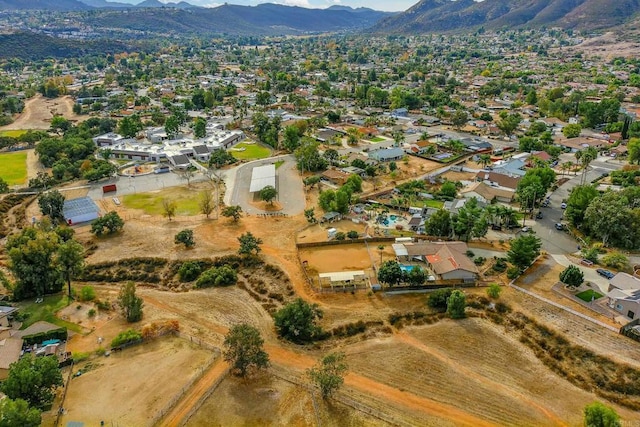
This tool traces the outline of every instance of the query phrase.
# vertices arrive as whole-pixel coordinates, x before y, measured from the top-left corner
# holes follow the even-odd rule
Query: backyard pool
[[[421,266],[409,265],[400,264],[400,267],[403,272],[409,273],[412,269],[416,268],[420,270],[422,270]]]

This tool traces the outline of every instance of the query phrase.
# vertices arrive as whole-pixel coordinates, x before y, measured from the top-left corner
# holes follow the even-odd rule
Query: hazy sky
[[[267,0],[229,0],[226,2],[230,4],[249,5],[255,5],[261,3],[275,3],[287,5],[317,8],[324,8],[336,4],[354,7],[367,7],[379,10],[392,11],[402,11],[407,9],[420,0]],[[225,0],[185,0],[194,5],[209,7],[215,7],[225,3]],[[115,1],[136,4],[143,0],[110,0]],[[177,2],[180,0],[159,0],[164,3],[173,2]]]

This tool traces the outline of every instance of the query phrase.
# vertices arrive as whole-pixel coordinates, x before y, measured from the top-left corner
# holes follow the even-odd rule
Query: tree
[[[577,186],[573,188],[567,201],[567,205],[564,216],[572,224],[577,227],[581,226],[584,219],[585,212],[592,201],[600,195],[594,185],[583,185],[581,186]]]
[[[399,285],[404,278],[403,272],[398,262],[394,260],[387,260],[380,265],[378,272],[378,280],[383,283],[393,286],[394,285]]]
[[[186,230],[182,230],[175,235],[174,240],[175,244],[183,244],[187,248],[192,248],[195,244],[194,235],[193,230],[189,229],[184,229]]]
[[[457,194],[457,188],[454,182],[446,180],[442,185],[440,189],[439,193],[443,198],[450,199],[452,200]]]
[[[297,149],[300,144],[300,140],[301,136],[300,130],[296,125],[291,125],[284,128],[282,145],[288,152],[293,152]]]
[[[144,128],[139,116],[134,114],[133,116],[125,117],[119,122],[118,127],[118,133],[123,136],[127,138],[134,138],[138,132]]]
[[[429,294],[429,298],[427,302],[427,305],[432,308],[435,308],[443,310],[447,308],[447,303],[450,296],[454,289],[448,288],[443,289],[439,289],[434,291]]]
[[[39,427],[41,424],[41,411],[36,408],[30,407],[27,401],[20,399],[13,400],[9,398],[0,399],[0,427]]]
[[[236,206],[227,206],[223,209],[222,214],[225,217],[229,217],[233,219],[233,222],[237,222],[241,216],[242,214],[242,209],[240,206],[234,205]]]
[[[531,265],[540,252],[541,244],[541,240],[536,236],[532,234],[524,235],[512,240],[510,249],[507,254],[508,261],[522,271],[530,265]]]
[[[170,139],[174,138],[178,134],[179,130],[180,122],[178,118],[174,115],[171,115],[166,119],[165,124],[165,131],[167,135]]]
[[[187,181],[187,186],[190,187],[190,181],[195,177],[197,172],[196,168],[192,165],[189,165],[186,169],[179,171],[178,174],[180,178]]]
[[[193,125],[193,130],[195,138],[200,139],[200,138],[204,138],[206,135],[206,127],[207,123],[205,119],[200,117],[198,117],[195,121]]]
[[[326,169],[327,165],[327,161],[320,155],[318,149],[319,143],[312,139],[304,137],[299,147],[295,150],[294,154],[296,158],[298,171],[299,170],[303,172],[308,171],[320,171]]]
[[[162,199],[163,216],[167,217],[170,222],[174,216],[175,217],[176,212],[177,208],[177,205],[175,201],[166,199]]]
[[[74,240],[69,240],[60,245],[57,252],[57,262],[68,285],[68,295],[70,299],[72,298],[71,287],[71,280],[81,272],[84,267],[84,249],[81,244]]]
[[[467,123],[468,119],[468,114],[466,111],[462,110],[457,110],[452,114],[451,118],[451,122],[454,127],[459,130],[459,129]]]
[[[567,138],[575,138],[579,136],[582,130],[582,126],[579,124],[569,124],[564,127],[563,127],[562,131],[563,135]]]
[[[209,168],[214,166],[219,168],[225,165],[235,163],[237,160],[230,153],[223,149],[217,149],[212,152],[209,159]]]
[[[619,416],[614,409],[599,402],[595,402],[584,407],[584,423],[585,427],[619,427],[622,425]]]
[[[488,154],[482,154],[478,157],[478,161],[482,166],[484,169],[492,163],[491,156]]]
[[[629,265],[629,259],[623,254],[619,252],[610,252],[602,257],[601,263],[607,267],[614,268],[620,270],[626,269]]]
[[[51,404],[55,398],[54,390],[63,384],[62,376],[58,364],[58,359],[54,356],[38,357],[32,357],[26,356],[11,364],[9,368],[8,377],[4,380],[0,386],[0,390],[4,393],[11,399],[21,399],[27,402],[31,406],[41,409]]]
[[[423,285],[427,277],[423,269],[419,267],[414,266],[414,267],[410,269],[408,273],[405,274],[405,279],[410,285],[415,286]]]
[[[574,265],[570,265],[562,271],[559,276],[560,281],[570,286],[578,286],[583,283],[584,279],[584,275],[582,271],[578,267]]]
[[[9,186],[7,182],[1,177],[0,178],[0,194],[3,194],[8,192],[9,190]]]
[[[496,123],[497,127],[507,136],[510,137],[514,132],[516,130],[522,119],[520,114],[515,113],[506,116]]]
[[[113,211],[106,214],[102,217],[97,219],[92,224],[91,232],[97,236],[101,236],[105,234],[112,234],[118,232],[122,230],[124,226],[124,222],[120,216],[114,211]]]
[[[498,299],[502,291],[502,289],[499,284],[495,283],[491,283],[487,289],[487,294],[490,298],[494,299]]]
[[[321,328],[316,323],[318,319],[322,318],[322,312],[316,304],[311,305],[299,298],[280,309],[274,316],[274,320],[277,332],[281,337],[298,344],[302,344],[310,342],[321,336],[322,332]]]
[[[237,238],[240,244],[238,251],[239,255],[252,255],[254,251],[256,256],[261,250],[260,246],[263,242],[261,238],[255,237],[251,232],[247,232]]]
[[[260,190],[259,194],[261,199],[262,200],[266,202],[270,205],[273,205],[273,201],[276,197],[278,193],[275,187],[269,185]]]
[[[200,193],[199,204],[200,212],[206,215],[208,220],[210,215],[213,211],[215,206],[212,195],[210,191],[205,190]]]
[[[483,209],[479,206],[476,198],[471,198],[458,210],[458,214],[452,217],[452,226],[454,233],[467,243],[472,238],[477,237],[475,238],[483,237],[486,233],[488,229],[488,223],[486,214]]]
[[[132,282],[128,282],[122,286],[118,296],[118,302],[124,316],[128,322],[133,323],[141,320],[143,316],[143,308],[144,304],[142,298],[136,295],[136,285]]]
[[[38,203],[42,214],[50,217],[52,221],[64,220],[63,210],[65,198],[58,190],[53,190],[46,193],[41,194],[38,198]]]
[[[462,291],[458,290],[453,290],[447,300],[447,313],[451,318],[456,319],[465,318],[466,296]]]
[[[431,216],[425,225],[425,232],[429,235],[440,237],[448,237],[451,233],[451,219],[449,211],[444,209],[440,209]]]
[[[13,299],[18,300],[35,296],[40,297],[47,294],[60,292],[63,288],[64,282],[61,272],[57,267],[56,262],[57,253],[59,248],[59,236],[53,231],[47,231],[32,227],[24,228],[21,233],[9,236],[6,245],[9,258],[9,268],[16,279],[15,285],[13,289]]]
[[[62,116],[56,115],[51,120],[50,125],[50,129],[55,132],[60,132],[60,131],[64,132],[68,131],[71,127],[72,125],[70,121],[66,119]]]
[[[347,179],[344,184],[345,188],[346,186],[350,187],[351,193],[357,193],[362,192],[362,184],[363,180],[360,176],[356,174],[351,174]]]
[[[640,138],[631,138],[627,144],[628,154],[628,160],[630,164],[636,163],[640,163]]]
[[[323,158],[327,160],[332,167],[338,160],[339,158],[339,154],[337,150],[333,149],[327,149],[323,154]]]
[[[585,211],[584,218],[584,222],[591,234],[596,237],[601,239],[602,243],[605,247],[611,238],[622,241],[632,234],[628,227],[630,224],[631,211],[628,206],[626,198],[619,195],[613,191],[609,191],[592,200]]]
[[[307,374],[310,378],[320,390],[323,399],[328,398],[344,384],[344,376],[348,368],[347,364],[344,362],[345,358],[345,354],[341,352],[337,352],[329,354],[322,359],[319,364],[308,370]]]
[[[259,331],[254,327],[245,323],[233,325],[226,335],[223,344],[225,348],[223,355],[225,361],[229,362],[237,375],[244,378],[251,369],[263,369],[269,366],[269,355],[263,350],[264,342]]]
[[[304,212],[305,217],[310,224],[313,224],[317,222],[317,220],[315,217],[315,209],[313,208],[309,208],[311,209],[306,209]]]

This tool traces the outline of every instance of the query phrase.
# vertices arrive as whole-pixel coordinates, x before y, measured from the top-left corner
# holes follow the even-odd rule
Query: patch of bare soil
[[[73,111],[74,100],[69,96],[51,99],[45,98],[39,94],[25,102],[25,106],[23,111],[11,124],[1,127],[0,130],[46,130],[50,128],[50,121],[56,115],[60,115],[69,120],[75,122],[79,122],[88,119],[90,116],[78,116]]]
[[[640,43],[625,40],[613,32],[608,32],[598,36],[588,38],[581,43],[575,46],[561,48],[559,49],[574,52],[580,51],[587,57],[597,56],[607,61],[609,61],[617,57],[637,57],[640,53]]]
[[[72,379],[68,388],[61,425],[65,425],[70,421],[80,421],[87,425],[98,426],[102,420],[107,425],[119,425],[140,426],[147,425],[153,417],[193,377],[197,374],[212,354],[180,338],[163,337],[146,344],[135,346],[113,354],[108,357],[100,357],[74,367],[74,372],[77,368],[88,369],[86,373]]]

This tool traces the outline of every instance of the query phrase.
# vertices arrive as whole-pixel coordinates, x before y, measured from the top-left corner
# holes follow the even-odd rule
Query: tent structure
[[[65,221],[70,225],[91,221],[98,218],[100,215],[100,209],[90,197],[83,197],[75,199],[65,200],[63,208],[63,213]]]
[[[264,188],[268,186],[276,187],[276,171],[275,164],[270,164],[253,168],[252,175],[250,186],[250,192],[252,193],[261,191]]]

